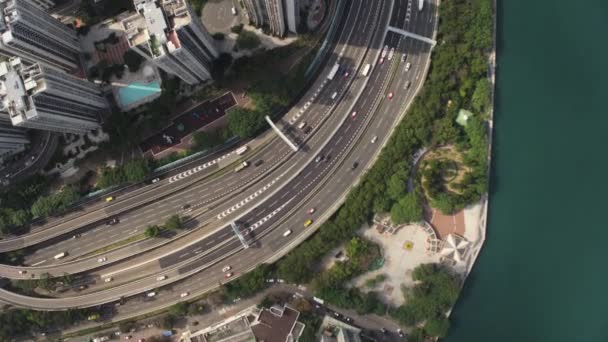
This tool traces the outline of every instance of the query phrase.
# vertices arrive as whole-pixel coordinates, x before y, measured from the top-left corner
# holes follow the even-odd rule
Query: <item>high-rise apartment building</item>
[[[281,37],[285,36],[288,30],[297,34],[297,28],[299,20],[299,0],[242,0],[249,17],[250,24],[260,28],[267,29],[270,34]]]
[[[59,70],[40,64],[35,64],[27,66],[22,64],[20,58],[13,58],[7,62],[0,63],[0,98],[3,106],[2,110],[8,113],[13,126],[61,132],[82,133],[96,129],[100,126],[100,113],[108,108],[108,104],[97,85],[82,79],[77,78]]]
[[[0,10],[2,11],[0,19],[0,53],[10,56],[16,56],[32,63],[42,63],[70,71],[78,68],[78,56],[79,48],[76,32],[72,29],[66,26],[39,7],[30,0],[0,0]]]
[[[121,21],[126,32],[129,43],[133,50],[166,72],[176,76],[191,85],[198,84],[211,78],[212,61],[219,56],[213,40],[189,5],[186,0],[134,0],[134,4],[137,11],[137,15],[129,16]]]
[[[52,0],[32,0],[33,3],[46,10],[55,6],[55,2]]]
[[[8,115],[8,113],[0,112],[0,162],[17,153],[24,151],[29,142],[25,129],[13,126]]]

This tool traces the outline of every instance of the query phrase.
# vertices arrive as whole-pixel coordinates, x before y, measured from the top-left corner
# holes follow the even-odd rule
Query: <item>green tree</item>
[[[254,49],[258,47],[261,43],[261,42],[258,36],[253,32],[251,32],[246,30],[242,30],[239,34],[236,42],[239,49]]]
[[[387,184],[387,188],[386,190],[389,197],[394,200],[398,200],[403,197],[407,194],[407,181],[409,176],[407,170],[401,169],[396,172],[388,179]]]
[[[170,310],[169,310],[172,315],[179,316],[185,316],[188,311],[188,304],[184,302],[180,302],[171,306]]]
[[[262,129],[265,125],[264,113],[260,111],[243,108],[237,107],[239,108],[232,109],[228,114],[228,123],[230,131],[242,138],[245,139],[253,136]]]
[[[483,78],[476,82],[475,90],[472,96],[471,101],[471,105],[473,109],[479,113],[485,112],[489,109],[490,105],[491,97],[491,83],[487,78]]]
[[[214,40],[223,41],[225,38],[225,34],[220,32],[219,32],[212,34],[212,36]]]
[[[233,26],[230,28],[231,32],[235,33],[236,34],[240,34],[243,30],[244,25],[243,24],[240,24]]]
[[[394,204],[391,210],[391,220],[396,224],[401,224],[405,223],[418,222],[422,220],[423,216],[423,209],[418,197],[415,192],[411,192],[401,198],[398,202]]]
[[[169,230],[177,230],[183,228],[183,222],[180,216],[178,215],[171,215],[166,221],[164,227]]]
[[[160,234],[160,230],[158,226],[154,225],[149,225],[146,229],[144,233],[146,237],[151,238],[156,237]]]
[[[136,158],[138,159],[133,159],[128,162],[123,166],[124,174],[124,178],[129,182],[140,182],[144,180],[148,175],[150,171],[150,168],[148,160],[143,158]]]
[[[450,327],[450,323],[448,319],[441,317],[443,318],[434,318],[427,320],[424,326],[424,330],[427,335],[434,336],[442,338],[446,336]]]
[[[123,59],[125,63],[128,67],[130,72],[137,72],[139,69],[143,61],[143,59],[139,54],[134,51],[130,49],[123,54]]]

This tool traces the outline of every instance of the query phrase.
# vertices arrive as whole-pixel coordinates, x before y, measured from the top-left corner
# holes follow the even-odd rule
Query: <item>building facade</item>
[[[33,2],[33,3],[46,10],[55,6],[55,2],[52,0],[32,0]]]
[[[98,86],[85,80],[80,79],[53,68],[40,64],[25,66],[19,58],[13,58],[8,62],[0,63],[0,98],[2,102],[2,110],[8,113],[13,126],[19,127],[80,134],[96,129],[100,127],[100,114],[109,108],[107,101],[102,95]]]
[[[159,2],[152,0],[133,0],[138,14],[124,20],[128,40],[132,49],[164,71],[178,77],[190,85],[195,85],[210,79],[213,60],[219,56],[212,38],[192,9],[185,0],[163,0]]]
[[[66,26],[29,0],[0,0],[0,7],[2,14],[0,21],[0,54],[19,57],[31,63],[42,63],[69,71],[73,71],[79,67],[78,53],[80,49],[76,31]]]
[[[297,33],[297,28],[299,21],[299,9],[300,5],[298,0],[243,0],[244,5],[251,25],[261,28],[274,36],[283,37],[286,35],[288,30],[293,33]]]
[[[17,153],[24,151],[26,147],[30,142],[25,129],[13,126],[10,120],[8,113],[4,112],[0,112],[0,164],[6,159]]]

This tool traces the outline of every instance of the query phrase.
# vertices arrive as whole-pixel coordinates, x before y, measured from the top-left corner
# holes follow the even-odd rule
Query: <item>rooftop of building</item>
[[[18,120],[23,115],[27,115],[28,111],[32,108],[31,96],[47,88],[44,79],[37,77],[43,73],[40,65],[36,64],[28,66],[22,65],[20,58],[12,58],[7,62],[0,62],[0,96],[2,109],[7,111],[13,121]]]
[[[284,342],[297,340],[291,335],[294,329],[300,312],[288,306],[284,306],[283,308],[276,307],[272,307],[269,309],[263,308],[256,321],[252,324],[251,328],[257,340],[267,342]]]

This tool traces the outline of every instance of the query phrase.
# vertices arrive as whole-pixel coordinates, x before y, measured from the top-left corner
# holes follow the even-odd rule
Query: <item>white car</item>
[[[224,273],[228,271],[231,270],[231,266],[225,266],[222,270],[223,274]]]
[[[107,261],[107,258],[106,257],[102,257],[98,259],[98,262],[102,263],[103,262]]]
[[[162,281],[168,278],[167,277],[166,275],[162,275],[162,276],[157,277],[157,281]]]
[[[289,236],[292,232],[291,230],[288,230],[284,232],[283,235],[285,237]]]
[[[406,72],[410,70],[411,66],[411,64],[409,61],[407,64],[406,62],[405,69]]]
[[[106,283],[108,283],[112,281],[114,279],[111,277],[107,277],[109,278],[105,278],[104,281]]]
[[[154,292],[149,292],[148,294],[147,292],[147,297],[153,297],[157,294]]]
[[[184,292],[180,294],[180,297],[183,298],[188,296],[189,294],[189,292]]]
[[[373,136],[371,140],[371,142],[372,144],[376,142],[377,140],[377,136]]]

